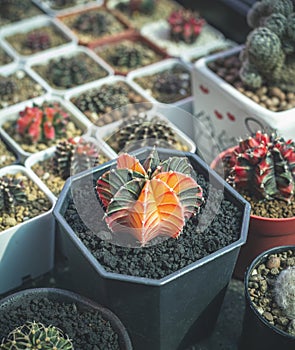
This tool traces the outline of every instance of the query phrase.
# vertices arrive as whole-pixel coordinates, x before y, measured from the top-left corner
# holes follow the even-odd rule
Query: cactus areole
[[[112,233],[131,233],[142,246],[160,235],[176,238],[180,235],[186,220],[199,211],[200,207],[204,201],[202,189],[192,177],[192,167],[186,157],[173,157],[161,162],[155,147],[142,165],[136,158],[126,153],[119,156],[117,160],[117,166],[104,173],[97,181],[96,191],[105,209],[105,220]]]
[[[295,142],[291,140],[285,141],[283,137],[279,137],[274,134],[269,135],[258,131],[255,135],[244,140],[241,140],[238,145],[226,151],[220,156],[218,161],[223,163],[225,180],[239,191],[245,191],[259,199],[274,199],[283,200],[289,203],[293,200],[294,194],[295,166]],[[218,163],[216,168],[219,168]]]

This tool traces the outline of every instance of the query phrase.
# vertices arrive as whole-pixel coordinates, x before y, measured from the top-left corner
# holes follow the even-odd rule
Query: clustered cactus
[[[50,36],[46,33],[44,32],[34,31],[28,35],[25,42],[25,46],[32,50],[34,52],[43,50],[47,49],[51,47],[51,40]]]
[[[294,196],[295,164],[295,142],[291,140],[285,141],[283,137],[278,137],[274,134],[269,135],[258,131],[255,135],[246,139],[240,141],[238,145],[225,151],[223,155],[218,157],[215,167],[218,171],[222,163],[224,167],[224,177],[228,183],[239,190],[245,191],[253,195],[257,198],[266,199],[276,199],[290,202]]]
[[[146,114],[140,113],[142,114],[136,114],[125,119],[118,127],[118,131],[113,134],[108,141],[111,145],[116,144],[116,151],[120,151],[124,149],[126,152],[138,148],[146,146],[153,146],[173,148],[177,148],[178,140],[175,131],[163,120],[156,116],[149,119]]]
[[[20,115],[16,125],[16,130],[19,134],[28,139],[29,142],[34,143],[41,141],[43,142],[56,139],[58,137],[62,137],[66,135],[66,126],[68,122],[69,115],[62,108],[57,102],[52,104],[45,104],[42,106],[33,105],[33,107],[27,107],[22,111],[18,114]]]
[[[91,90],[86,93],[80,95],[75,101],[76,106],[83,111],[88,111],[92,112],[97,113],[109,112],[115,109],[125,105],[129,103],[128,95],[129,91],[127,87],[121,84],[111,85],[106,85],[102,86],[99,90]]]
[[[76,174],[85,170],[92,168],[96,166],[100,163],[100,158],[98,150],[96,146],[91,142],[86,140],[81,137],[76,137],[61,141],[57,144],[55,152],[53,159],[53,166],[54,172],[65,180],[71,175]]]
[[[295,266],[291,266],[281,271],[275,281],[274,288],[274,292],[275,300],[278,305],[290,319],[295,319]]]
[[[34,322],[28,322],[10,332],[6,339],[3,340],[1,346],[0,344],[0,349],[7,350],[26,350],[30,349],[55,350],[73,350],[74,348],[72,342],[67,335],[64,335],[62,331],[56,327],[51,325],[46,327],[43,323],[32,321]]]
[[[95,35],[100,36],[108,32],[111,25],[111,23],[110,19],[105,13],[101,12],[88,12],[82,14],[78,16],[74,24],[74,28],[84,33],[90,33]]]
[[[201,32],[203,27],[206,23],[204,19],[200,17],[198,13],[185,9],[180,9],[172,12],[169,16],[167,21],[169,25],[170,31],[170,37],[172,41],[179,42],[185,42],[186,44],[190,44],[194,43]]]
[[[96,189],[99,198],[105,209],[105,221],[112,232],[120,234],[125,233],[133,235],[139,243],[143,246],[153,239],[161,235],[175,238],[179,236],[187,219],[198,212],[204,200],[203,195],[203,190],[193,178],[193,169],[186,157],[172,157],[161,162],[155,147],[142,165],[136,158],[126,153],[120,155],[117,159],[117,166],[106,172],[98,179]]]
[[[157,0],[129,0],[129,9],[131,13],[132,14],[138,12],[142,13],[147,15],[153,13],[156,6],[156,4]]]
[[[132,68],[140,66],[142,62],[144,54],[144,52],[133,46],[129,46],[121,44],[116,49],[110,56],[109,58],[111,63],[115,66]]]
[[[66,88],[70,88],[84,83],[91,78],[91,74],[87,65],[84,61],[79,59],[78,57],[74,57],[66,58],[62,57],[62,58],[50,60],[47,69],[47,75],[54,84],[59,87]]]
[[[248,86],[252,88],[259,88],[264,83],[271,86],[276,86],[284,90],[291,91],[295,91],[294,83],[295,77],[295,3],[291,0],[262,0],[255,3],[249,12],[247,17],[249,26],[254,28],[247,37],[245,48],[241,53],[240,58],[242,65],[240,72],[241,80]]]
[[[27,199],[23,182],[20,179],[13,177],[2,176],[0,179],[0,211],[11,212],[13,212],[15,206],[24,203]]]

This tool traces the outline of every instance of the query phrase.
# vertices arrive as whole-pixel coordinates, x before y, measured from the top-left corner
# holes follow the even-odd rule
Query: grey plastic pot
[[[246,306],[243,323],[243,328],[239,343],[239,350],[275,350],[279,349],[288,350],[294,350],[295,346],[295,337],[285,332],[270,324],[258,311],[251,299],[249,291],[249,282],[253,269],[265,261],[269,255],[279,253],[290,250],[295,251],[295,245],[288,245],[286,246],[279,246],[265,251],[254,259],[246,272],[244,281]]]
[[[79,311],[86,312],[96,311],[100,313],[104,320],[109,321],[113,329],[118,335],[120,350],[132,350],[132,345],[128,334],[125,327],[116,315],[106,308],[81,295],[66,290],[54,288],[36,288],[32,289],[29,289],[17,292],[2,299],[0,303],[0,318],[3,319],[2,315],[7,314],[22,305],[33,300],[37,304],[40,299],[46,298],[50,300],[66,304],[69,303],[74,303]],[[36,306],[35,312],[37,317],[40,312]],[[6,335],[0,334],[0,339]]]
[[[174,350],[184,349],[210,334],[214,327],[223,299],[226,288],[230,280],[240,247],[246,240],[250,211],[250,205],[234,190],[217,175],[197,156],[191,153],[184,153],[189,159],[194,169],[205,176],[216,187],[224,190],[225,197],[232,202],[241,210],[242,220],[237,241],[163,278],[157,280],[148,278],[123,275],[117,273],[107,272],[84,245],[66,221],[64,215],[70,200],[72,190],[88,176],[95,180],[111,166],[116,161],[112,161],[85,173],[72,177],[67,181],[54,209],[58,227],[57,242],[58,249],[68,262],[76,282],[72,288],[106,306],[116,313],[125,325],[130,335],[134,348],[140,350]],[[181,153],[177,151],[158,149],[161,160]],[[139,159],[144,159],[150,153],[150,148],[144,148],[135,153]]]

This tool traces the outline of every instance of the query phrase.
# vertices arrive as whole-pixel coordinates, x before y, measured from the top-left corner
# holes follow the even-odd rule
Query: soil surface
[[[26,202],[21,204],[15,205],[15,209],[10,212],[2,211],[0,209],[0,232],[5,230],[18,224],[26,221],[43,213],[47,212],[52,206],[52,204],[46,196],[44,192],[40,190],[38,186],[30,179],[26,175],[22,173],[18,173],[14,175],[4,175],[9,178],[14,178],[21,179],[23,183],[24,187],[24,191],[27,197]]]
[[[86,227],[84,223],[80,218],[79,214],[85,215],[80,210],[85,210],[89,218],[89,207],[95,208],[95,203],[90,202],[96,200],[94,195],[89,199],[81,185],[79,186],[80,198],[79,213],[71,200],[65,214],[65,219],[92,254],[104,267],[108,271],[129,275],[147,277],[155,279],[159,279],[188,265],[230,244],[238,239],[238,235],[240,231],[241,219],[241,214],[237,207],[228,201],[223,199],[219,208],[218,207],[220,201],[223,196],[222,192],[213,188],[206,181],[202,175],[197,175],[197,182],[203,187],[205,199],[210,191],[210,200],[205,207],[206,211],[202,208],[199,214],[188,221],[178,239],[170,238],[152,246],[141,248],[136,248],[122,247],[109,243],[97,236],[100,229],[107,234],[111,234],[98,216],[93,215],[88,219],[93,221],[91,227],[98,227],[97,232],[93,232]],[[214,218],[209,226],[204,228],[207,224],[212,217]]]
[[[22,0],[20,4],[18,1],[17,7],[14,1],[4,7],[1,7],[0,18],[0,26],[6,25],[15,22],[19,21],[23,19],[30,18],[37,15],[42,15],[43,13],[37,6],[33,4],[31,0]]]
[[[109,322],[102,317],[97,311],[79,311],[79,307],[74,303],[61,303],[44,298],[24,303],[8,313],[2,315],[0,326],[0,340],[15,328],[22,325],[29,320],[40,322],[46,325],[53,325],[61,329],[71,339],[76,350],[119,350],[120,348],[117,334],[113,330]]]
[[[16,158],[14,154],[8,150],[6,145],[0,138],[0,168],[1,168],[5,166],[10,165],[16,161]]]
[[[9,84],[7,77],[3,75],[0,75],[0,85],[4,85],[2,92],[1,90],[0,110],[9,106],[20,102],[43,95],[45,91],[41,85],[35,81],[28,75],[22,70],[17,70],[16,72],[8,76],[9,80]]]
[[[0,66],[5,65],[12,62],[13,61],[12,57],[9,56],[1,46],[0,48]]]
[[[250,297],[258,312],[272,325],[285,332],[295,336],[295,323],[293,318],[287,316],[283,309],[280,308],[277,303],[275,297],[274,288],[277,278],[282,270],[295,265],[295,250],[287,250],[289,251],[270,255],[262,261],[253,269],[249,279],[248,290]]]
[[[288,110],[295,107],[295,93],[291,92],[284,91],[277,87],[264,85],[258,89],[251,89],[246,87],[241,80],[239,76],[239,71],[241,67],[241,61],[237,55],[235,55],[225,58],[221,58],[208,64],[208,67],[213,70],[216,74],[233,86],[239,91],[243,94],[248,97],[261,106],[271,111],[276,112]]]

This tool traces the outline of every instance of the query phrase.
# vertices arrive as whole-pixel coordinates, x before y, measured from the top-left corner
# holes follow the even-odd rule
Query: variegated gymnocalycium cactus
[[[223,162],[224,176],[226,181],[238,190],[245,190],[259,198],[266,199],[277,199],[289,202],[293,199],[294,193],[295,167],[295,144],[293,140],[286,140],[282,137],[279,137],[274,134],[269,135],[258,130],[255,135],[246,139],[240,141],[238,145],[225,151],[219,158],[218,163]],[[215,169],[220,168],[220,164],[216,164]]]
[[[98,179],[96,189],[99,197],[106,211],[104,219],[111,230],[116,233],[131,233],[143,246],[156,237],[162,235],[175,238],[179,236],[185,224],[185,220],[197,213],[204,200],[202,189],[192,177],[192,167],[186,157],[173,157],[161,162],[155,147],[142,165],[136,158],[126,153],[119,156],[117,160],[117,167],[106,172]]]

